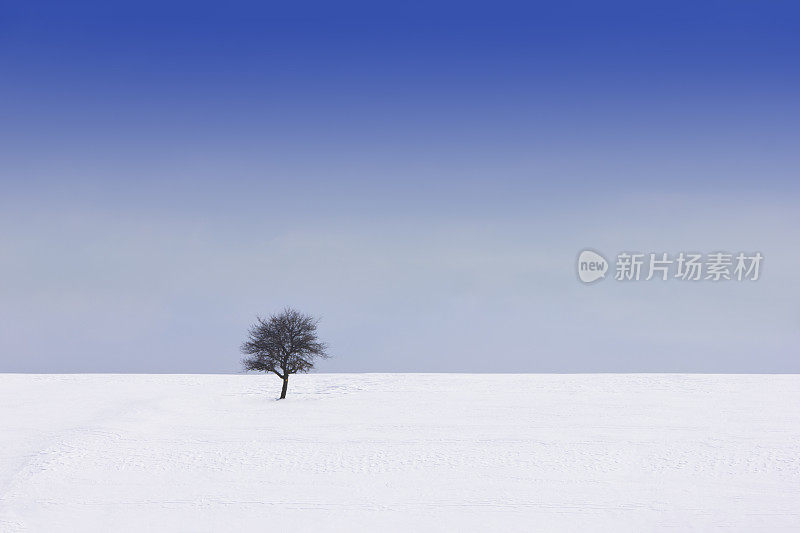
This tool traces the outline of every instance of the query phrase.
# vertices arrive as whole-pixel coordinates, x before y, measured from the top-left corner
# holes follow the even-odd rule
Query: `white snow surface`
[[[581,375],[328,374],[292,376],[287,400],[275,401],[281,382],[271,375],[44,375],[0,374],[0,531],[151,531],[404,531],[705,531],[717,528],[744,531],[800,531],[800,375],[585,374]]]

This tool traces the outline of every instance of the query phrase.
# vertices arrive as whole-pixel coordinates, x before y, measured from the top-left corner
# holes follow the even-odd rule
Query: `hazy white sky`
[[[348,213],[357,202],[341,201],[341,214],[293,214],[291,206],[262,210],[244,198],[241,210],[217,210],[176,201],[174,207],[72,201],[45,209],[34,199],[3,209],[3,247],[0,363],[6,371],[237,371],[237,348],[256,313],[267,314],[289,304],[324,318],[319,329],[337,356],[320,367],[332,371],[797,371],[799,289],[795,269],[800,259],[795,243],[798,214],[791,203],[752,196],[750,200],[719,194],[603,195],[569,205],[439,215],[435,209],[399,210],[366,216]],[[575,277],[575,255],[587,245],[602,251],[611,259],[619,251],[761,251],[765,257],[761,280],[754,282],[619,282],[609,279],[592,286],[581,285]]]

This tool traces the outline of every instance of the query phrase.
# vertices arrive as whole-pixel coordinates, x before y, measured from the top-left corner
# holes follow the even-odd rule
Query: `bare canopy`
[[[329,357],[326,344],[319,341],[316,331],[319,320],[287,307],[281,313],[272,315],[267,320],[257,316],[257,322],[250,327],[248,340],[241,345],[241,352],[247,356],[242,362],[246,371],[272,372],[283,380],[281,399],[285,398],[290,374],[310,371],[314,366],[315,359]]]

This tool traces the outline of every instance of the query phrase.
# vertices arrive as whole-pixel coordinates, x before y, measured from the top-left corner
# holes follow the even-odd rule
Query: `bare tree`
[[[287,391],[289,375],[298,372],[308,372],[313,368],[315,359],[329,357],[326,344],[319,341],[316,331],[319,320],[287,307],[281,313],[272,315],[267,320],[257,316],[257,322],[250,327],[248,340],[242,344],[241,350],[247,357],[242,361],[246,371],[255,371],[272,372],[283,380],[283,384],[280,399],[284,399]]]

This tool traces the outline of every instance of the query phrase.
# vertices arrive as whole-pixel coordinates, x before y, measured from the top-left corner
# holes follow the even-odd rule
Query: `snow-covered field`
[[[274,376],[238,375],[5,375],[0,375],[0,531],[593,531],[706,530],[718,527],[739,531],[800,530],[800,375],[583,375],[325,374],[292,377],[287,401],[274,401],[280,384]]]

